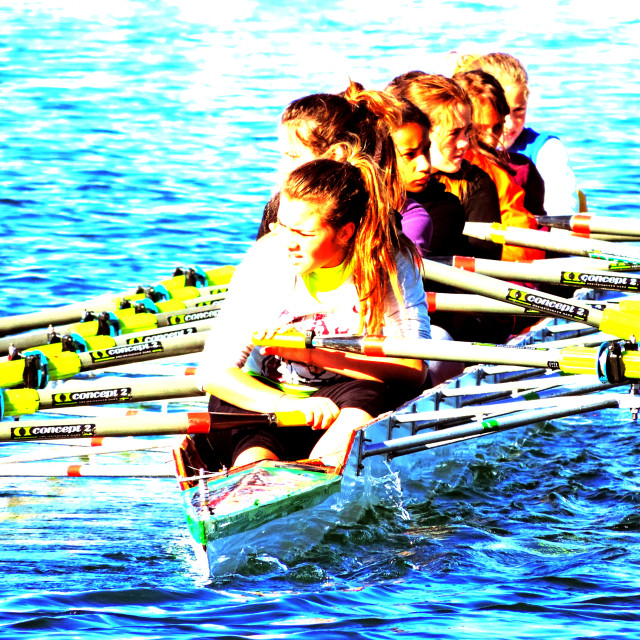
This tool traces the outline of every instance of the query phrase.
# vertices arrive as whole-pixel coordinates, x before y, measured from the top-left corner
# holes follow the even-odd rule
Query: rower
[[[430,326],[415,246],[396,229],[382,176],[373,159],[360,151],[346,148],[344,160],[317,159],[293,169],[284,182],[274,230],[256,242],[234,274],[228,297],[204,350],[197,376],[204,391],[210,394],[210,411],[269,413],[279,411],[301,411],[308,426],[284,430],[261,426],[238,429],[197,444],[202,451],[209,444],[220,468],[252,463],[262,459],[294,460],[311,457],[335,468],[344,462],[353,430],[383,412],[394,409],[415,395],[424,384],[427,372],[423,360],[391,359],[300,348],[254,347],[254,337],[294,329],[299,332],[314,331],[319,335],[358,333],[430,337]]]
[[[465,222],[500,222],[500,208],[496,187],[488,175],[478,167],[465,160],[464,156],[469,147],[469,136],[472,130],[471,116],[472,110],[470,101],[463,90],[452,80],[439,75],[431,75],[418,71],[412,71],[397,77],[385,88],[394,97],[407,99],[427,115],[431,123],[430,141],[431,169],[431,180],[441,183],[447,191],[458,197],[464,210],[458,212],[458,217],[440,221],[447,229],[456,229],[457,243],[449,248],[447,254],[456,253],[479,258],[500,259],[502,249],[489,242],[471,239],[461,234]],[[435,236],[442,232],[436,223],[434,231]],[[411,193],[421,203],[421,194]]]
[[[474,69],[480,69],[494,76],[502,85],[510,110],[505,122],[504,132],[501,139],[502,148],[510,152],[517,152],[525,155],[533,161],[544,180],[545,188],[544,208],[549,215],[571,215],[577,211],[576,184],[575,176],[570,166],[567,150],[558,137],[548,133],[540,133],[525,125],[529,97],[528,74],[523,64],[515,57],[506,53],[491,53],[484,55],[464,55],[459,58],[456,65],[456,71],[466,71]]]
[[[398,222],[406,234],[417,242],[419,249],[425,258],[429,248],[433,227],[430,217],[423,206],[407,197],[400,177],[391,131],[397,129],[401,121],[401,105],[395,98],[383,92],[364,89],[360,84],[351,81],[347,89],[341,94],[318,93],[299,98],[288,105],[282,116],[279,136],[281,152],[280,174],[282,179],[291,171],[301,164],[314,158],[327,157],[340,160],[344,157],[344,145],[351,145],[356,138],[364,151],[373,159],[382,171],[385,185],[393,208],[398,212]],[[277,216],[279,194],[275,194],[266,207],[258,234],[258,239],[269,231]],[[405,227],[405,222],[412,228],[420,224],[420,238],[412,236]]]

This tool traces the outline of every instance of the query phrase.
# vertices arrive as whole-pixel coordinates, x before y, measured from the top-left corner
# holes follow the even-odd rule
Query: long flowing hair
[[[493,75],[479,69],[456,73],[453,78],[467,94],[474,107],[474,112],[486,104],[491,106],[503,123],[510,110],[502,85]],[[497,139],[495,145],[489,145],[483,140],[476,137],[475,144],[479,152],[510,173],[505,152],[497,149]]]
[[[289,104],[282,116],[282,124],[290,127],[302,144],[311,150],[315,157],[331,156],[331,151],[345,144],[351,147],[360,146],[363,152],[369,155],[380,168],[392,206],[399,211],[404,201],[404,193],[398,171],[395,149],[390,131],[398,126],[401,121],[400,103],[392,96],[380,91],[366,90],[359,83],[352,81],[342,94],[317,93],[298,99]]]
[[[431,137],[433,143],[434,129],[439,126],[445,131],[451,128],[454,122],[453,111],[459,104],[468,107],[471,114],[473,113],[473,106],[465,91],[453,80],[442,75],[425,73],[420,71],[411,71],[393,79],[386,89],[391,95],[409,100],[427,115],[432,124]],[[461,175],[454,178],[444,172],[435,172],[434,177],[444,184],[447,190],[459,197],[464,203],[468,197],[468,183],[465,177],[465,173],[468,166],[463,163]],[[474,146],[474,140],[470,138],[470,145]]]
[[[398,279],[396,255],[399,251],[405,252],[417,262],[419,258],[415,246],[397,230],[383,177],[379,168],[370,156],[361,151],[350,149],[347,157],[342,161],[325,158],[310,161],[291,172],[285,182],[282,192],[289,200],[300,200],[316,206],[324,223],[336,231],[350,222],[354,223],[355,231],[345,247],[346,251],[345,264],[349,265],[360,302],[360,333],[378,334],[384,325],[385,302],[391,288],[402,310],[404,303]]]

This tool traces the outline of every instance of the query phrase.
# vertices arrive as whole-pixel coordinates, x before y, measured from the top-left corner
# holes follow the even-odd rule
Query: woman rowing
[[[392,129],[392,136],[397,152],[399,169],[409,201],[418,201],[428,213],[429,222],[426,226],[424,216],[411,210],[404,212],[402,222],[403,232],[415,243],[423,257],[463,254],[469,249],[463,233],[465,212],[458,197],[446,191],[445,186],[437,180],[429,179],[432,169],[430,155],[431,142],[430,137],[431,124],[427,115],[407,99],[401,98],[402,123]]]
[[[493,76],[480,70],[455,74],[453,78],[467,94],[472,104],[472,120],[474,132],[465,158],[478,166],[490,176],[497,188],[500,204],[501,221],[504,225],[530,229],[538,229],[536,218],[525,204],[527,200],[525,190],[516,183],[512,169],[498,150],[498,141],[503,132],[504,120],[509,108],[502,87]],[[502,260],[511,261],[523,261],[541,259],[545,257],[544,251],[523,247],[505,245],[502,250]],[[540,215],[544,214],[542,198],[536,201],[534,196],[533,204],[537,207]]]
[[[472,105],[467,95],[454,80],[438,75],[429,75],[419,71],[414,71],[395,78],[386,89],[393,95],[408,100],[426,114],[431,124],[431,178],[428,183],[434,183],[460,200],[462,209],[446,203],[450,215],[438,216],[432,204],[427,204],[434,223],[434,241],[431,248],[438,247],[440,256],[460,255],[500,260],[502,252],[500,245],[467,237],[462,233],[466,222],[501,222],[500,203],[496,186],[487,173],[464,158],[470,147]],[[508,338],[514,327],[513,316],[494,317],[438,312],[432,316],[433,323],[442,328],[452,339],[501,343]],[[410,192],[411,196],[422,203],[424,196],[433,190],[428,187],[419,193]],[[431,289],[438,291],[449,291],[448,286],[431,284]],[[437,199],[442,203],[443,199],[441,193]],[[400,151],[402,146],[396,134]]]
[[[463,236],[462,232],[465,222],[500,222],[500,208],[496,187],[487,174],[463,158],[469,146],[469,139],[472,129],[471,115],[472,110],[470,101],[464,92],[453,80],[437,75],[429,75],[422,72],[410,72],[394,79],[386,89],[391,95],[409,100],[427,115],[431,123],[431,177],[441,183],[447,191],[458,197],[463,206],[462,219],[450,219],[441,221],[450,228],[460,230],[458,240],[446,254],[452,254],[457,248],[464,255],[482,258],[500,259],[502,249],[496,244]],[[420,202],[420,194],[411,194]]]
[[[545,210],[550,215],[569,215],[576,211],[576,183],[575,176],[570,166],[566,149],[558,137],[547,133],[540,133],[531,128],[525,126],[528,103],[530,94],[527,71],[520,61],[512,55],[504,53],[492,53],[484,55],[461,55],[457,62],[456,71],[480,69],[494,76],[502,85],[510,110],[505,122],[504,132],[501,141],[503,148],[509,152],[517,152],[525,155],[533,161],[544,180],[545,188]]]
[[[332,467],[341,464],[354,429],[409,399],[423,386],[427,373],[424,361],[369,357],[320,349],[254,347],[253,336],[292,329],[326,334],[379,333],[392,336],[430,337],[430,325],[414,246],[396,230],[382,174],[371,158],[342,146],[343,160],[316,159],[293,170],[283,184],[274,230],[256,242],[235,272],[229,296],[204,351],[199,373],[203,389],[211,395],[210,410],[228,412],[302,411],[308,426],[297,429],[247,428],[212,437],[210,444],[221,466],[238,466],[264,459],[315,458]]]
[[[399,213],[401,229],[415,242],[422,256],[427,255],[433,232],[433,223],[425,208],[414,200],[407,198],[398,168],[394,145],[390,132],[398,128],[402,119],[401,106],[397,100],[384,92],[364,90],[362,86],[352,81],[346,91],[342,95],[322,93],[313,94],[296,100],[289,104],[282,115],[280,131],[281,165],[281,174],[285,176],[299,165],[314,158],[327,157],[342,160],[342,144],[351,145],[356,139],[364,152],[374,159],[381,170],[391,205]],[[277,217],[279,193],[266,206],[258,235],[258,239],[267,233]]]

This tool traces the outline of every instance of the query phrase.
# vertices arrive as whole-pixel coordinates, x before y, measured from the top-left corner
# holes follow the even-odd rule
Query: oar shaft
[[[113,311],[117,309],[123,298],[133,301],[139,301],[145,299],[146,293],[139,293],[134,289],[119,295],[111,294],[104,294],[87,301],[25,314],[19,314],[0,318],[0,335],[6,335],[46,327],[52,324],[57,325],[79,321],[85,310],[97,311]],[[195,286],[188,284],[187,277],[183,274],[162,281],[151,287],[157,290],[161,288],[170,300],[186,300],[208,295],[218,291],[226,290],[234,271],[234,266],[224,266],[210,270],[203,274],[205,288],[199,289]]]
[[[612,371],[611,380],[607,370],[608,366],[616,367],[619,359],[625,376],[633,379],[640,378],[640,351],[624,351],[618,356],[606,350],[582,347],[566,347],[562,349],[546,349],[527,347],[515,347],[426,339],[396,338],[377,336],[307,336],[290,332],[283,337],[276,335],[265,340],[254,335],[254,345],[259,346],[285,346],[295,348],[324,348],[367,355],[375,357],[390,357],[492,364],[506,364],[518,366],[548,368],[568,373],[598,375],[601,379],[604,375],[611,382],[617,382],[618,375]]]
[[[49,358],[47,367],[49,380],[60,380],[70,378],[81,372],[119,366],[121,365],[194,353],[202,351],[208,334],[204,333],[191,335],[177,339],[170,339],[165,341],[157,340],[135,344],[80,353],[70,352],[62,352]],[[27,359],[0,362],[0,388],[13,388],[23,386],[24,382],[23,377]]]
[[[0,423],[0,441],[21,442],[35,440],[62,440],[66,439],[137,435],[151,436],[196,433],[209,433],[211,426],[211,416],[207,413],[178,413],[172,414],[144,413],[115,420],[104,418],[93,418],[86,420],[68,420],[28,422]]]
[[[103,349],[156,340],[163,340],[177,338],[210,330],[214,319],[218,312],[219,306],[210,308],[202,315],[204,319],[180,323],[174,326],[167,326],[163,325],[153,329],[113,336],[102,335],[80,336],[88,350]],[[9,353],[9,347],[13,346],[20,351],[25,351],[31,349],[37,349],[49,356],[62,352],[62,342],[48,343],[49,333],[40,332],[0,339],[0,356]],[[73,331],[71,327],[58,327],[55,332],[60,336],[67,334],[73,338],[77,333]],[[205,318],[210,314],[210,319]]]
[[[465,271],[429,260],[423,260],[423,277],[434,281],[499,300],[504,301],[526,308],[538,310],[546,314],[584,323],[621,338],[628,339],[632,336],[640,336],[640,319],[637,315],[627,314],[611,309],[599,310],[573,299],[562,298],[520,285],[504,282],[495,278]]]
[[[571,216],[543,216],[538,218],[539,224],[561,229],[567,229],[577,233],[589,235],[594,233],[613,234],[617,234],[625,236],[640,236],[640,221],[629,216],[620,217],[591,215],[580,214]]]
[[[453,256],[447,261],[438,260],[439,263],[446,264],[470,272],[502,279],[563,285],[573,287],[584,287],[625,291],[640,291],[640,274],[631,274],[611,273],[607,271],[592,270],[560,269],[555,265],[546,266],[543,260],[529,263],[520,263],[459,256]]]
[[[561,354],[560,350],[520,348],[464,342],[427,339],[359,337],[319,336],[312,339],[313,347],[332,349],[357,353],[377,357],[390,357],[491,364],[510,364],[520,366],[550,368],[557,368],[557,361]]]
[[[42,390],[26,389],[7,390],[1,392],[4,399],[4,416],[17,416],[34,413],[39,410],[54,409],[66,409],[79,406],[142,402],[202,396],[204,392],[198,387],[193,377],[179,377],[144,379],[130,379],[110,378],[94,384],[69,383],[65,386],[54,389],[47,388]]]
[[[603,241],[567,236],[560,238],[556,235],[544,231],[512,227],[505,227],[497,223],[466,223],[464,231],[465,234],[476,238],[503,244],[522,246],[593,258],[609,260],[617,260],[636,263],[640,265],[640,249],[626,245],[613,244]]]
[[[187,412],[166,414],[149,412],[123,417],[116,420],[108,418],[91,418],[87,420],[67,420],[0,423],[0,442],[22,442],[38,440],[66,440],[70,439],[137,435],[152,436],[179,434],[208,434],[215,430],[239,428],[258,424],[284,426],[302,425],[306,423],[304,415],[297,411],[274,414],[235,414],[200,412]]]
[[[379,455],[387,455],[392,454],[396,456],[415,452],[427,447],[457,439],[484,435],[532,424],[542,421],[610,408],[618,408],[618,400],[613,397],[599,397],[594,400],[575,401],[571,407],[564,406],[522,411],[509,415],[489,418],[480,422],[476,422],[413,436],[371,444],[364,444],[363,458]]]
[[[497,314],[520,315],[532,315],[532,322],[541,315],[539,311],[524,308],[505,302],[489,299],[483,296],[475,294],[456,294],[436,292],[426,292],[426,296],[427,306],[429,313],[440,312],[472,313],[475,314],[482,313]]]

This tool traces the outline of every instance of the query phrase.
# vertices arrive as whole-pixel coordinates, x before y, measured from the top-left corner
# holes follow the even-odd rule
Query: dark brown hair
[[[404,196],[400,182],[393,142],[389,131],[398,126],[401,121],[400,105],[396,99],[381,91],[366,91],[359,83],[351,81],[349,86],[341,95],[321,93],[309,95],[294,101],[284,110],[281,123],[292,128],[302,144],[311,150],[315,157],[330,156],[335,149],[344,145],[354,148],[359,147],[376,162],[382,171],[389,196],[394,207],[398,209],[402,206]]]

